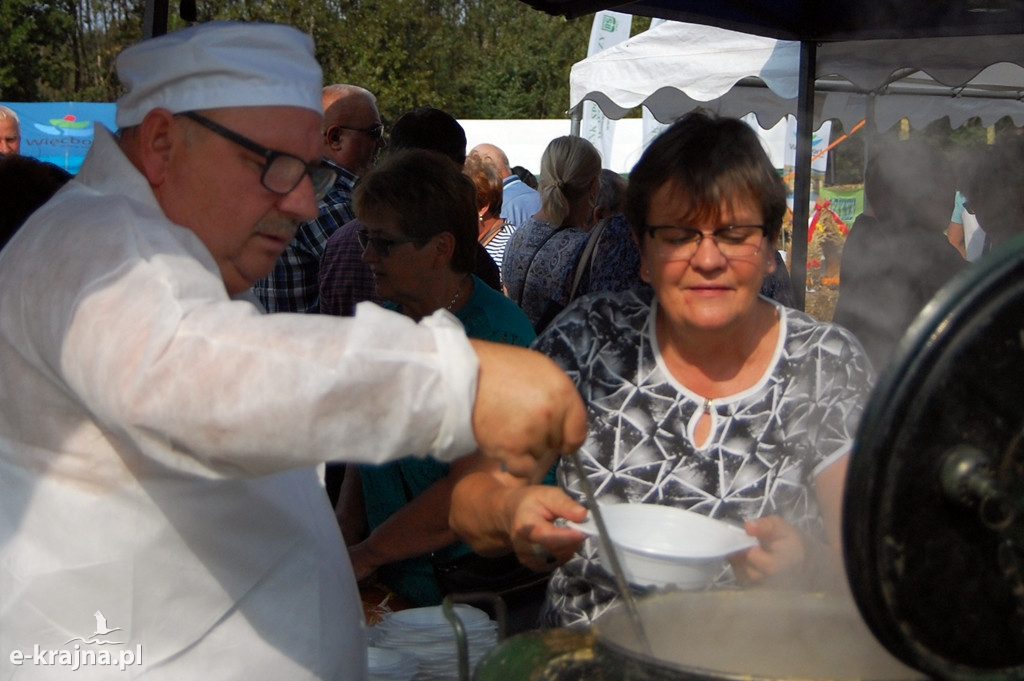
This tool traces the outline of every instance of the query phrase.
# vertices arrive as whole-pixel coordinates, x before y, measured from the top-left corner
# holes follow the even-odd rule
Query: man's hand
[[[473,427],[480,448],[485,454],[502,460],[510,473],[528,478],[537,471],[537,460],[550,462],[550,454],[570,454],[580,447],[586,437],[586,412],[582,401],[574,385],[558,366],[542,354],[514,346],[470,339],[479,360],[479,381],[473,413]]]

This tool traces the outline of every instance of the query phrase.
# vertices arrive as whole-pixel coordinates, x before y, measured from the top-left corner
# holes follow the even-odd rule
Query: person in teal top
[[[388,306],[417,320],[436,314],[455,314],[470,337],[528,347],[536,337],[531,323],[516,304],[472,274],[476,247],[478,217],[473,184],[450,159],[430,151],[411,150],[392,153],[364,178],[353,196],[356,214],[366,227],[358,236],[364,251],[363,258],[373,272],[378,293]],[[358,580],[375,579],[417,606],[437,605],[443,597],[434,575],[434,561],[446,561],[470,551],[447,526],[451,487],[471,466],[490,465],[475,454],[448,464],[412,456],[384,466],[361,466],[347,469],[336,509]]]

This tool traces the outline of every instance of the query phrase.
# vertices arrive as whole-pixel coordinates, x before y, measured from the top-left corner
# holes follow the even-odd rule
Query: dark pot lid
[[[1024,679],[1024,240],[1023,236],[982,260],[948,284],[915,320],[874,389],[858,432],[844,498],[845,561],[857,606],[874,634],[894,655],[938,680]]]

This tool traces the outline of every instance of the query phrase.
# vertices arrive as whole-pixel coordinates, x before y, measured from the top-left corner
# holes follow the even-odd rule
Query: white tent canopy
[[[738,118],[753,112],[763,127],[770,127],[787,114],[796,114],[799,79],[800,43],[750,35],[704,25],[668,21],[573,65],[570,76],[570,109],[577,111],[584,99],[594,101],[610,119],[622,118],[632,108],[643,105],[659,120],[666,123],[697,107]],[[871,111],[877,129],[886,129],[906,116],[916,128],[948,115],[954,127],[977,115],[987,125],[1007,115],[1018,125],[1024,125],[1024,35],[997,36],[939,38],[916,40],[876,40],[824,43],[818,46],[816,66],[815,127],[823,120],[839,119],[847,130]]]
[[[666,22],[572,65],[570,76],[570,108],[574,110],[585,100],[594,101],[609,118],[618,119],[643,103],[659,121],[667,122],[698,106],[712,108],[719,113],[738,117],[756,110],[769,125],[791,111],[798,92],[799,43],[743,34],[713,27],[673,22]],[[761,86],[735,87],[744,79],[757,76]]]

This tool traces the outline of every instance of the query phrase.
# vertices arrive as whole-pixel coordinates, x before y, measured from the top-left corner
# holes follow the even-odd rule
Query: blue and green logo
[[[72,114],[67,114],[63,118],[55,119],[49,119],[49,125],[34,123],[34,127],[40,131],[50,135],[60,136],[81,137],[91,137],[93,134],[93,122],[86,120],[79,120]]]

